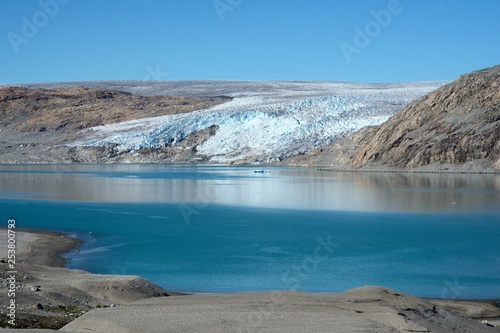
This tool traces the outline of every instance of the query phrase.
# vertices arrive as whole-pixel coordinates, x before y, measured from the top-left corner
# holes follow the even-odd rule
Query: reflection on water
[[[32,198],[39,199],[96,202],[190,202],[211,203],[258,207],[364,211],[455,212],[485,210],[498,212],[500,200],[500,175],[381,173],[335,172],[296,168],[270,168],[268,173],[255,173],[252,167],[200,166],[131,165],[29,165],[21,166],[3,165],[0,169],[0,198]]]
[[[71,267],[102,273],[141,275],[170,290],[212,292],[254,291],[298,288],[310,291],[339,291],[368,284],[381,285],[426,297],[441,297],[455,281],[466,288],[457,297],[490,299],[499,297],[500,259],[498,255],[498,240],[500,236],[500,175],[425,174],[332,172],[295,168],[270,168],[268,173],[255,173],[252,167],[144,165],[68,165],[18,166],[0,165],[0,210],[14,217],[22,227],[69,231],[84,240],[80,251],[69,255]],[[317,261],[313,272],[297,285],[296,281],[319,243],[318,239],[331,241],[336,248],[325,260]]]

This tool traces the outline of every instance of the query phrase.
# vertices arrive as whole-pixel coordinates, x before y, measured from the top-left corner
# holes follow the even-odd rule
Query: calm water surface
[[[457,298],[500,298],[500,175],[456,175],[330,172],[293,168],[271,168],[265,173],[256,173],[248,167],[136,165],[77,165],[14,166],[4,165],[0,168],[0,211],[4,220],[15,218],[19,227],[60,230],[84,239],[84,244],[79,251],[68,255],[71,267],[102,273],[139,274],[170,290],[198,292],[219,292],[286,289],[317,291],[340,291],[363,285],[382,285],[423,296]]]

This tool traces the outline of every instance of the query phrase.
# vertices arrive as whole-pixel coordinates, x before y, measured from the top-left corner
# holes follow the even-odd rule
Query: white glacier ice
[[[445,82],[424,82],[389,84],[374,84],[322,82],[264,82],[260,85],[254,82],[238,82],[231,84],[226,81],[211,81],[211,84],[206,84],[204,92],[197,84],[195,89],[186,82],[184,86],[178,82],[170,83],[173,87],[164,86],[163,94],[202,95],[208,96],[223,95],[234,97],[232,101],[207,109],[189,113],[140,119],[92,128],[87,135],[87,139],[73,144],[81,146],[104,146],[112,144],[116,145],[119,151],[132,151],[143,148],[155,148],[182,141],[186,136],[214,125],[218,125],[218,129],[214,135],[197,147],[197,153],[212,162],[226,163],[248,158],[255,162],[268,162],[303,153],[315,148],[329,144],[339,138],[344,137],[365,126],[380,124],[411,101],[441,86]],[[139,87],[121,89],[136,92]]]

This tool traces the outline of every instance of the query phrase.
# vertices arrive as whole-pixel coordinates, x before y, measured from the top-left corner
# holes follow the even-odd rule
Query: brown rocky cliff
[[[461,76],[456,80],[419,99],[405,108],[379,127],[368,142],[359,148],[352,161],[352,166],[361,167],[374,163],[397,168],[416,168],[437,163],[448,164],[458,164],[481,160],[496,169],[500,169],[500,65]]]

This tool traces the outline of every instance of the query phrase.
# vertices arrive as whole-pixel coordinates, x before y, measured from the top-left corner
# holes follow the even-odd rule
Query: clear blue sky
[[[454,0],[442,1],[420,0],[376,0],[370,1],[334,0],[0,0],[0,83],[124,79],[157,79],[178,80],[187,79],[288,80],[319,80],[377,82],[455,79],[460,74],[500,63],[500,0]]]

